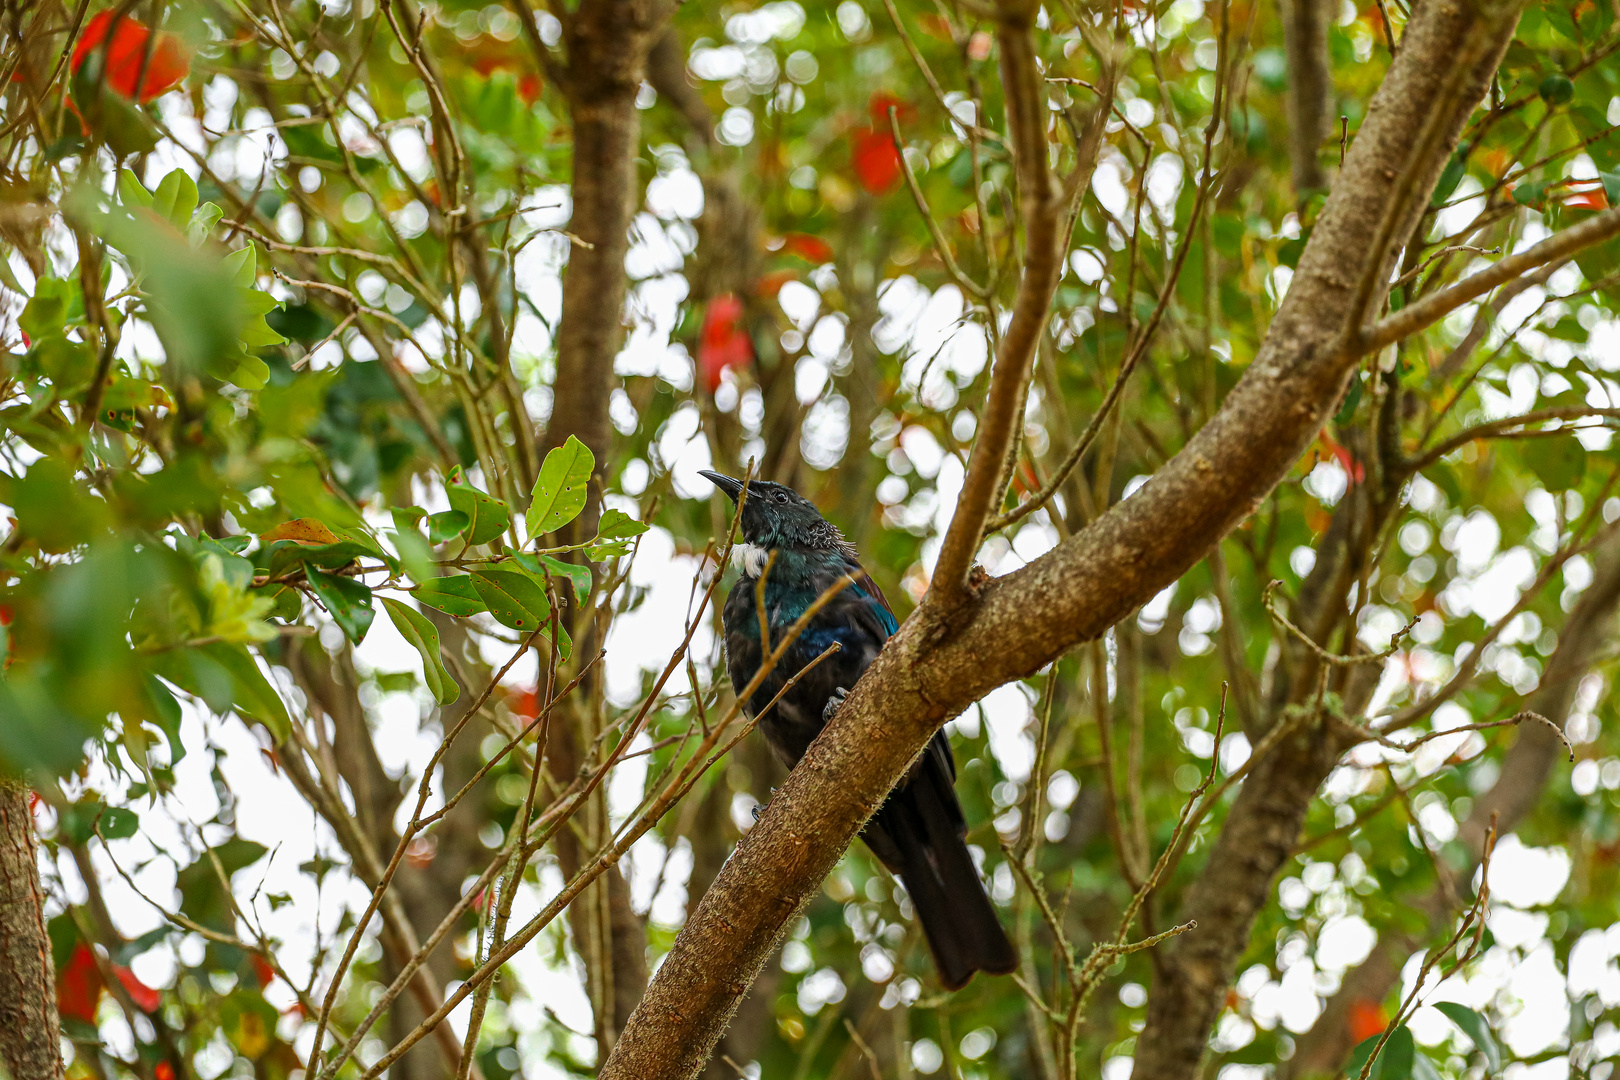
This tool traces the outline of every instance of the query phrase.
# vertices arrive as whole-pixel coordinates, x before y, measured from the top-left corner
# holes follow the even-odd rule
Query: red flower
[[[812,263],[820,264],[832,261],[835,254],[830,244],[821,238],[805,233],[790,233],[783,237],[782,249],[785,253],[797,255]]]
[[[155,1080],[175,1080],[176,1075],[173,1067],[171,1063],[167,1061],[161,1061],[155,1066],[154,1073]]]
[[[1388,1024],[1388,1020],[1381,1006],[1365,999],[1355,999],[1350,1005],[1348,1012],[1348,1025],[1353,1046],[1381,1033]]]
[[[738,370],[748,367],[755,357],[752,343],[743,324],[744,308],[741,300],[735,293],[726,293],[712,299],[706,310],[698,347],[698,367],[706,387],[711,394],[716,390],[726,369]]]
[[[141,1010],[149,1013],[154,1012],[162,1005],[160,992],[147,986],[138,979],[128,967],[114,966],[113,972],[128,994],[132,1002]]]
[[[114,11],[102,11],[87,24],[75,47],[71,60],[71,68],[76,74],[92,50],[104,51],[105,85],[124,97],[144,104],[177,86],[189,72],[189,60],[175,34],[159,33],[154,37],[151,30],[139,21],[126,15],[120,19]]]
[[[525,73],[519,77],[517,91],[519,98],[526,104],[531,105],[540,98],[543,88],[543,82],[540,76],[534,73]]]
[[[90,946],[81,941],[76,946],[57,978],[58,1013],[65,1018],[76,1019],[87,1024],[94,1025],[96,1011],[104,986],[103,979]]]
[[[261,989],[271,983],[276,976],[273,968],[265,958],[255,954],[252,958],[252,965]]]
[[[883,195],[894,189],[901,180],[903,170],[901,156],[889,133],[875,130],[859,134],[856,138],[852,158],[854,170],[863,188],[873,195]]]

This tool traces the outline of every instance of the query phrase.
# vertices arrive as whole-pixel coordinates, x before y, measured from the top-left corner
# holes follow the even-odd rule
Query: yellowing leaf
[[[267,545],[279,540],[290,540],[300,544],[311,545],[324,545],[338,542],[338,537],[321,521],[311,518],[300,518],[278,524],[260,535],[261,543]]]

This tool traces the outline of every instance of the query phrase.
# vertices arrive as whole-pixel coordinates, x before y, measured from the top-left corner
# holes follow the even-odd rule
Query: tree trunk
[[[27,787],[18,781],[0,777],[0,1064],[13,1080],[59,1080],[63,1075],[52,956],[43,913],[43,900]]]
[[[1288,86],[1286,102],[1293,184],[1297,196],[1302,199],[1308,191],[1326,189],[1329,183],[1320,162],[1320,151],[1331,130],[1332,77],[1328,53],[1327,30],[1331,17],[1329,0],[1281,0],[1280,6],[1283,22],[1288,71]]]

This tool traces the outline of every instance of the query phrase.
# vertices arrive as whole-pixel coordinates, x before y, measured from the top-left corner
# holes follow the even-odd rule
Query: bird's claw
[[[823,723],[830,721],[849,694],[847,688],[838,687],[832,693],[824,706],[823,713]]]
[[[764,808],[764,804],[757,803],[750,809],[754,822],[758,822]],[[775,788],[772,788],[767,796],[767,803],[772,794],[774,795]]]

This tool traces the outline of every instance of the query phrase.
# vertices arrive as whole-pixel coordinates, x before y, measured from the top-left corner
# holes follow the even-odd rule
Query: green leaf
[[[357,580],[310,569],[307,573],[307,578],[316,595],[351,642],[358,644],[365,636],[374,618],[371,589]]]
[[[250,288],[254,286],[257,276],[256,254],[252,245],[250,244],[227,255],[223,260],[224,266],[234,285],[239,288]]]
[[[149,193],[136,175],[128,167],[119,171],[117,189],[120,201],[125,207],[152,207],[154,197]]]
[[[624,539],[629,539],[642,534],[648,530],[648,525],[631,517],[618,509],[608,509],[602,516],[598,526],[597,539],[602,541]]]
[[[1538,206],[1545,201],[1546,183],[1534,183],[1526,182],[1518,185],[1512,189],[1512,197],[1515,202],[1528,207]]]
[[[231,680],[231,706],[243,716],[264,724],[278,744],[290,735],[291,723],[283,703],[262,672],[245,646],[221,642],[197,650],[228,674]],[[192,689],[179,680],[170,679],[186,689]],[[168,671],[161,671],[165,678],[170,678]]]
[[[1352,419],[1363,394],[1363,380],[1358,375],[1352,382],[1343,403],[1334,418],[1334,424],[1342,426]]]
[[[93,836],[97,820],[104,815],[104,806],[97,798],[87,797],[79,802],[67,805],[61,812],[58,819],[58,833],[75,845],[83,845]]]
[[[420,583],[413,593],[417,601],[456,617],[466,617],[488,610],[475,587],[471,576],[463,574],[437,578]]]
[[[1412,1075],[1414,1080],[1443,1080],[1441,1074],[1431,1059],[1425,1053],[1419,1052],[1414,1056]]]
[[[582,603],[589,594],[592,583],[592,576],[589,566],[573,564],[545,555],[518,554],[513,557],[517,564],[533,576],[544,579],[548,570],[552,579],[571,581],[576,603]]]
[[[184,170],[176,168],[164,177],[152,197],[151,209],[177,227],[182,228],[188,225],[198,202],[198,191],[195,183]]]
[[[125,839],[135,835],[139,827],[139,819],[135,813],[125,808],[110,807],[101,816],[98,826],[101,835],[107,839]]]
[[[464,483],[452,483],[445,488],[452,508],[467,516],[468,524],[464,529],[470,545],[484,544],[501,535],[510,523],[510,510],[503,501]]]
[[[1409,1029],[1404,1024],[1391,1034],[1372,1072],[1370,1080],[1411,1080],[1416,1052],[1414,1039]]]
[[[222,208],[213,202],[205,202],[195,211],[186,230],[188,238],[194,246],[204,242],[217,223],[222,219],[224,213]]]
[[[585,505],[589,478],[595,466],[593,451],[571,434],[564,444],[548,452],[533,488],[526,520],[528,534],[531,539],[556,531],[577,517]]]
[[[150,708],[147,718],[164,733],[169,745],[171,765],[184,758],[186,751],[180,737],[180,729],[182,721],[182,710],[174,695],[162,681],[148,672],[143,678]]]
[[[403,531],[415,529],[417,523],[428,513],[420,507],[412,506],[392,507],[390,513],[397,531]]]
[[[550,610],[549,602],[540,586],[527,575],[511,571],[485,570],[473,574],[473,583],[492,616],[503,625],[527,633],[543,626]]]
[[[1521,454],[1525,463],[1550,491],[1561,491],[1577,486],[1585,475],[1587,454],[1583,445],[1572,435],[1556,435],[1528,439],[1522,445]]]
[[[242,361],[228,377],[228,381],[245,390],[260,390],[266,386],[270,377],[270,370],[267,363],[257,357],[249,356]]]
[[[1450,158],[1437,183],[1431,201],[1431,206],[1439,206],[1449,200],[1466,172],[1466,153],[1458,152]]]
[[[1485,1057],[1489,1074],[1499,1073],[1503,1064],[1501,1049],[1483,1016],[1474,1010],[1456,1002],[1442,1002],[1435,1004],[1436,1008],[1461,1029]]]
[[[460,689],[448,672],[442,660],[438,630],[429,619],[416,610],[396,599],[384,597],[382,601],[392,621],[401,634],[422,656],[424,681],[440,705],[449,704],[459,697]]]
[[[471,520],[467,514],[459,510],[450,510],[431,515],[428,519],[428,535],[431,542],[436,544],[444,542],[461,533],[469,527]]]

